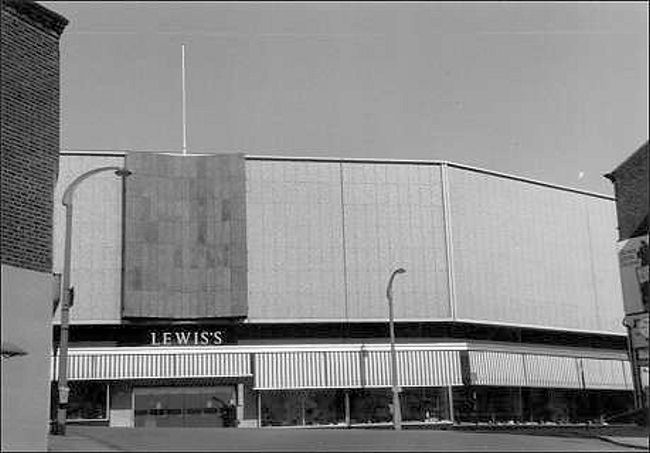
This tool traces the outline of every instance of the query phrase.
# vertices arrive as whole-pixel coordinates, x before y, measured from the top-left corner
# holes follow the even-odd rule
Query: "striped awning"
[[[255,388],[259,390],[272,389],[334,388],[342,388],[359,387],[361,383],[361,378],[358,354],[354,351],[288,351],[284,352],[255,353]]]
[[[582,384],[578,369],[578,363],[575,357],[545,355],[523,354],[522,353],[526,371],[526,382],[528,387],[547,388],[571,388],[578,389],[582,387]]]
[[[351,350],[349,351],[295,351],[260,353],[255,354],[255,390],[273,389],[345,388],[384,387],[391,387],[391,369],[390,352],[382,350]],[[420,387],[462,385],[459,355],[458,351],[435,350],[403,350],[397,352],[398,385],[405,387]]]
[[[633,390],[633,385],[632,374],[629,361],[619,360],[607,360],[587,358],[580,359],[584,380],[584,388],[589,389],[604,389],[627,390]]]
[[[454,385],[462,385],[462,379],[459,351],[433,350],[408,350],[404,351],[397,351],[397,382],[400,387],[434,387]],[[364,387],[391,387],[391,360],[389,351],[368,351],[361,354],[363,367]]]
[[[169,378],[201,378],[224,377],[239,377],[251,375],[249,354],[232,352],[175,351],[169,350],[139,352],[135,351],[125,351],[117,353],[97,352],[87,352],[82,350],[70,351],[68,357],[68,380],[75,380],[152,379]],[[52,379],[56,379],[58,367],[58,357],[54,357],[52,361]]]
[[[523,354],[515,354],[506,352],[473,350],[469,352],[470,375],[472,384],[477,385],[508,386],[526,386],[527,382],[524,363]]]
[[[633,389],[629,362],[625,360],[611,359],[588,358],[564,355],[538,354],[519,352],[507,352],[487,350],[469,350],[470,380],[473,385],[506,386],[515,386],[539,388],[602,389],[623,390],[629,390]]]

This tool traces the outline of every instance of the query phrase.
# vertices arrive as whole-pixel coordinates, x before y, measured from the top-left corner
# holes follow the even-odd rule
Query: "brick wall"
[[[59,149],[59,36],[67,21],[32,2],[2,1],[1,52],[1,155],[1,232],[0,259],[2,263],[35,271],[49,272],[52,267],[52,223],[53,191],[58,171]]]
[[[648,219],[650,199],[649,194],[649,154],[648,141],[643,145],[610,174],[605,176],[614,183],[619,231],[619,240],[624,240],[648,233]]]

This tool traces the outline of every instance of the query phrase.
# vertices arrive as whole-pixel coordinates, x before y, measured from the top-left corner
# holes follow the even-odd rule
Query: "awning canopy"
[[[179,347],[135,347],[71,348],[68,355],[68,380],[83,380],[181,379],[186,378],[229,378],[252,377],[255,390],[329,389],[344,388],[386,388],[391,386],[391,359],[389,347],[385,344],[361,345],[338,345],[228,346],[207,348]],[[499,350],[495,346],[482,349],[470,344],[413,344],[397,346],[397,379],[399,387],[438,387],[462,385],[465,372],[471,385],[546,388],[630,390],[633,386],[630,364],[619,354],[586,352],[582,354],[545,350],[538,348]],[[59,361],[55,355],[52,361],[52,379],[56,379]],[[466,354],[468,360],[461,365],[461,354]]]
[[[70,351],[68,358],[68,380],[107,380],[132,379],[187,378],[241,377],[251,375],[249,354],[245,353],[210,351],[212,352],[162,350],[158,352],[134,352],[130,351],[117,353],[86,352],[82,350]],[[52,361],[52,378],[56,379],[58,367],[58,357],[54,357]]]
[[[298,351],[259,353],[255,354],[255,389],[261,390],[268,389],[350,388],[378,388],[391,386],[391,365],[390,352],[386,350],[366,350],[362,349],[353,351]],[[457,385],[462,385],[459,351],[437,350],[397,350],[398,385],[404,387],[431,387]]]
[[[469,357],[471,384],[476,385],[503,386],[515,386],[539,388],[599,389],[628,390],[633,388],[629,361],[610,358],[591,358],[562,355],[541,354],[476,350],[469,350]]]
[[[603,360],[582,358],[580,359],[584,380],[584,387],[588,389],[602,389],[633,390],[633,386],[632,371],[631,372],[630,362],[618,360]]]

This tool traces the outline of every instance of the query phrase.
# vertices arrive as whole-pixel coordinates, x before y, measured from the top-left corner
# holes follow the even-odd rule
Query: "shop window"
[[[108,387],[106,383],[90,382],[80,382],[74,381],[68,383],[70,389],[67,413],[67,419],[72,420],[108,420],[108,415],[107,409],[108,405]]]
[[[350,393],[351,423],[375,423],[390,422],[392,419],[390,406],[392,402],[392,395],[389,389],[370,389],[366,390],[355,390]]]
[[[404,389],[400,396],[402,415],[402,420],[407,421],[436,422],[450,421],[450,414],[448,398],[448,393],[446,388],[408,388]]]
[[[295,426],[318,425],[333,425],[345,423],[344,394],[342,390],[301,390],[297,391],[266,391],[261,394],[261,422],[262,426]]]

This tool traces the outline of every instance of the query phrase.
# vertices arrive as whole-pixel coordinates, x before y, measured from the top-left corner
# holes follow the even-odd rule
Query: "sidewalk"
[[[419,452],[444,451],[576,451],[633,451],[647,448],[647,431],[620,428],[606,432],[579,430],[537,430],[504,432],[477,430],[462,430],[406,429],[398,432],[388,429],[318,429],[194,428],[119,428],[70,426],[66,436],[49,436],[48,451],[55,452],[87,451],[91,452],[124,451],[240,451],[244,452],[267,451],[310,451],[314,452],[349,451]]]
[[[648,437],[642,438],[644,437],[614,436],[597,436],[597,438],[610,443],[621,446],[636,448],[642,449],[648,451]]]
[[[48,437],[48,451],[57,452],[63,452],[82,451],[91,452],[122,451],[126,451],[116,445],[112,445],[106,442],[74,433],[68,432],[66,436],[50,435]]]

